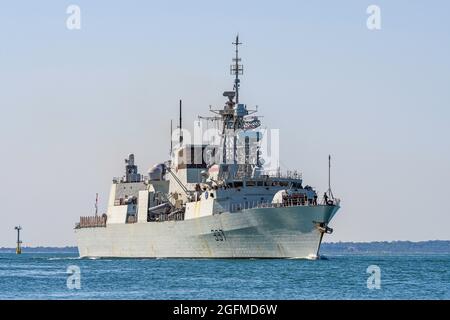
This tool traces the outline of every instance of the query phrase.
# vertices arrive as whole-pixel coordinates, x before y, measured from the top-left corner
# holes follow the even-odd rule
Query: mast
[[[235,41],[231,43],[235,46],[235,55],[232,60],[233,64],[230,65],[230,71],[231,75],[234,75],[234,84],[233,91],[227,91],[223,92],[223,96],[229,98],[223,109],[217,110],[209,110],[220,117],[214,117],[209,119],[222,121],[222,127],[220,147],[222,150],[222,162],[228,164],[228,160],[231,160],[234,165],[238,164],[237,153],[237,146],[238,148],[236,132],[242,130],[256,129],[261,123],[254,116],[253,119],[245,119],[248,115],[257,112],[257,110],[248,110],[245,104],[239,104],[240,81],[239,76],[243,74],[243,65],[239,63],[242,61],[239,55],[239,47],[242,43],[239,40],[239,35],[236,35]]]
[[[171,157],[173,149],[172,132],[173,134],[173,122],[171,118],[170,125],[170,151],[169,156]]]
[[[333,194],[331,188],[331,155],[329,155],[328,160],[328,191],[327,191],[330,198],[331,199],[335,198],[333,196]]]
[[[95,215],[97,218],[98,214],[98,193],[96,193],[95,206]]]
[[[239,34],[237,34],[235,42],[231,43],[236,46],[235,53],[235,58],[233,58],[234,65],[231,66],[231,74],[235,74],[234,87],[235,94],[236,100],[236,104],[240,103],[239,102],[239,92],[240,82],[239,75],[243,75],[243,65],[238,63],[242,60],[239,57],[239,47],[242,43],[239,42]]]
[[[182,101],[180,98],[179,103],[179,134],[179,138],[180,148],[183,142],[182,127]]]

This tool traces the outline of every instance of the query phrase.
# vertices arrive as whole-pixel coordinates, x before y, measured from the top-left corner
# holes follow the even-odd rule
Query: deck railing
[[[80,222],[76,224],[76,228],[83,228],[102,227],[106,227],[106,216],[82,216],[84,217],[80,217]]]
[[[247,201],[240,203],[235,203],[231,204],[225,209],[230,212],[236,212],[248,209],[261,208],[272,208],[291,207],[304,206],[335,205],[339,205],[340,201],[339,199],[334,199],[332,200],[328,200],[328,203],[325,203],[325,199],[320,202],[311,201],[293,200],[282,201],[284,203],[274,203],[267,201]]]
[[[179,211],[181,212],[177,212],[166,214],[161,214],[157,216],[155,216],[154,220],[151,220],[151,222],[156,222],[175,221],[179,221],[184,220],[184,212]]]

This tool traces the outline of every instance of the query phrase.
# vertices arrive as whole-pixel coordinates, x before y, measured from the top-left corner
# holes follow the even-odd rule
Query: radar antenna
[[[235,53],[235,58],[233,58],[233,60],[234,64],[231,65],[230,70],[231,74],[236,76],[235,77],[234,84],[234,88],[236,100],[236,104],[240,103],[239,102],[239,94],[240,82],[239,75],[243,75],[243,66],[244,65],[240,64],[241,58],[239,58],[239,45],[243,44],[239,41],[239,34],[237,34],[236,39],[232,44],[236,46]]]

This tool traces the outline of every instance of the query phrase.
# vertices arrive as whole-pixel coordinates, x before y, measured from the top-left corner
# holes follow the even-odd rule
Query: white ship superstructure
[[[237,36],[235,43],[236,53],[231,71],[235,77],[233,91],[223,92],[227,100],[223,109],[213,110],[214,116],[201,119],[219,124],[218,142],[214,144],[185,144],[180,132],[179,142],[171,151],[170,159],[153,167],[145,177],[138,172],[133,153],[126,159],[125,174],[122,178],[115,178],[111,187],[106,214],[89,217],[81,217],[75,228],[80,257],[196,258],[317,258],[323,235],[332,231],[328,224],[339,208],[339,200],[333,197],[330,186],[322,199],[312,187],[304,184],[301,175],[295,172],[283,175],[279,170],[270,174],[265,171],[260,149],[262,134],[258,129],[261,120],[255,115],[256,111],[239,102],[240,75],[243,70],[238,53],[239,40]],[[181,107],[180,103],[180,131],[181,132]]]

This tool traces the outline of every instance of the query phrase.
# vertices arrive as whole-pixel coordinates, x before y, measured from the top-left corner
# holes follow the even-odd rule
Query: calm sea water
[[[11,253],[0,253],[0,299],[450,299],[450,255],[393,255],[374,256],[354,255],[328,256],[326,260],[200,260],[178,259],[99,259],[95,260],[79,259],[75,254],[51,253],[25,253],[19,256]],[[366,287],[369,275],[366,271],[369,265],[378,265],[381,270],[381,288],[370,290]],[[80,271],[80,289],[68,289],[67,284],[68,275],[66,270],[71,266],[78,266]]]

